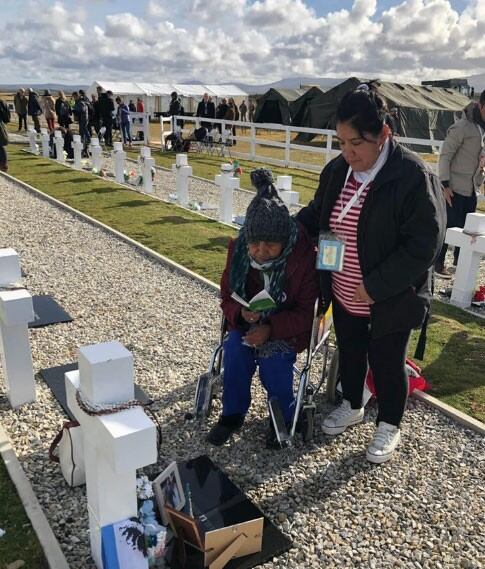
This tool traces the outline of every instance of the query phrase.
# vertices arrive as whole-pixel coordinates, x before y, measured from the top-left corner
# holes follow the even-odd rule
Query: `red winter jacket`
[[[285,272],[285,278],[284,291],[286,298],[277,312],[270,315],[268,321],[271,327],[270,340],[285,340],[298,353],[308,348],[312,324],[314,304],[319,292],[319,288],[315,263],[315,254],[314,249],[304,228],[300,226],[297,241],[292,252],[288,257]],[[241,305],[231,298],[231,291],[229,286],[230,270],[235,243],[234,239],[229,244],[226,266],[221,279],[221,306],[228,323],[229,330],[236,328],[246,331],[250,326],[241,318]],[[250,267],[247,280],[247,295],[251,298],[263,289],[263,280],[259,271]]]

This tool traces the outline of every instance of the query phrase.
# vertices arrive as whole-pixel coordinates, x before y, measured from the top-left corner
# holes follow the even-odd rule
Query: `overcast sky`
[[[57,2],[45,0],[2,0],[0,31],[0,83],[29,82],[91,83],[94,79],[163,82],[200,81],[206,83],[242,82],[249,83],[264,83],[295,76],[325,76],[346,77],[351,75],[408,81],[485,73],[485,0],[144,0],[66,0]]]

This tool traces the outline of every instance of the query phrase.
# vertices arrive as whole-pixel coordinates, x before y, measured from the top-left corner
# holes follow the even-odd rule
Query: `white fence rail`
[[[300,162],[291,159],[292,151],[311,153],[325,156],[325,163],[341,152],[332,146],[336,143],[336,131],[332,130],[290,126],[270,123],[253,123],[210,118],[206,119],[188,116],[177,116],[173,117],[160,117],[161,133],[161,146],[164,147],[165,138],[173,129],[173,123],[183,121],[182,133],[201,127],[201,123],[219,125],[222,132],[231,140],[249,143],[249,152],[241,152],[235,147],[231,147],[231,156],[286,167],[307,169],[317,171],[322,170],[322,163]],[[405,145],[411,145],[415,147],[423,147],[423,152],[439,152],[443,142],[432,139],[420,139],[404,137],[396,137],[396,140]],[[307,133],[325,137],[325,143],[321,147],[292,141],[292,134]],[[271,148],[284,149],[284,160],[258,153],[258,145]],[[284,133],[284,142],[267,138],[257,135],[258,131],[275,131]],[[232,135],[232,127],[236,127],[240,134]],[[437,164],[429,162],[429,165],[435,168]],[[187,130],[187,124],[192,126]],[[169,130],[164,130],[167,124]]]

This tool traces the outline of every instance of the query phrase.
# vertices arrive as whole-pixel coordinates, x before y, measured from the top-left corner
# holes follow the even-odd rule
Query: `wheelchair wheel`
[[[338,348],[336,348],[333,355],[331,360],[327,377],[326,388],[326,393],[328,401],[335,404],[338,398],[337,387],[339,380],[339,355]]]
[[[312,441],[314,436],[314,427],[315,411],[315,407],[307,407],[303,409],[301,421],[301,429],[303,441],[306,443]]]

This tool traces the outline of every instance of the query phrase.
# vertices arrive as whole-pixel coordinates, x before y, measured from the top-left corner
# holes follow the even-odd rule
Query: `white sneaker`
[[[366,456],[368,461],[377,464],[383,463],[389,460],[393,454],[400,441],[400,428],[382,421],[380,421],[375,432],[373,439],[367,450]]]
[[[364,408],[352,409],[350,402],[344,399],[342,403],[323,420],[322,429],[325,434],[336,435],[345,431],[347,427],[363,422],[364,412]]]

